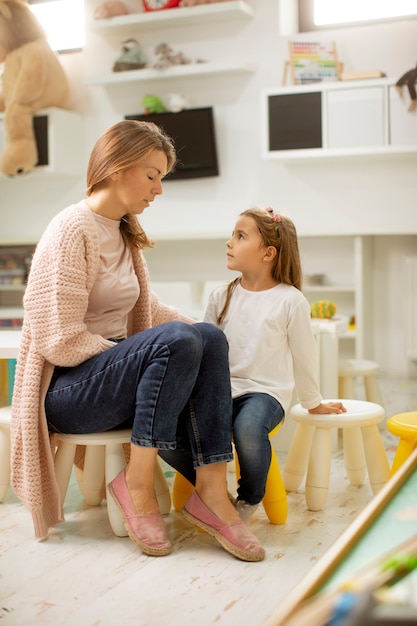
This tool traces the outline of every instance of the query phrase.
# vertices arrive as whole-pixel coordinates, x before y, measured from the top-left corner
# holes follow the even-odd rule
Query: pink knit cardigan
[[[95,219],[84,200],[58,214],[50,223],[36,248],[24,301],[25,312],[21,344],[17,364],[12,409],[11,432],[11,451],[12,485],[17,495],[32,513],[36,538],[44,538],[48,533],[49,528],[64,520],[63,508],[54,470],[53,457],[54,451],[53,438],[48,432],[44,408],[44,400],[55,365],[74,366],[114,345],[100,336],[89,333],[83,321],[87,306],[89,293],[99,270],[99,237]],[[128,335],[168,321],[184,319],[177,310],[162,304],[150,289],[146,262],[140,249],[132,248],[133,263],[140,287],[140,295],[133,311]]]

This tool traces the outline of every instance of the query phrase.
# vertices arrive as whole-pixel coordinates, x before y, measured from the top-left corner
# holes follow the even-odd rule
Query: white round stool
[[[2,502],[10,483],[10,432],[11,410],[11,406],[8,406],[0,408],[0,502]]]
[[[103,495],[103,485],[105,481],[108,517],[114,534],[121,537],[127,536],[127,532],[120,514],[107,486],[126,465],[123,449],[123,444],[130,444],[131,438],[131,429],[118,430],[88,434],[67,434],[55,433],[58,444],[55,456],[55,473],[62,500],[64,502],[76,454],[77,446],[86,446],[83,471],[76,470],[76,476],[78,484],[87,504],[95,506],[101,503]],[[169,488],[162,470],[161,464],[157,460],[155,475],[155,488],[161,514],[168,514],[171,508],[171,500]]]
[[[375,494],[389,479],[389,464],[377,424],[384,419],[385,411],[380,405],[366,401],[343,399],[341,401],[347,409],[347,413],[322,415],[311,414],[298,403],[290,409],[290,415],[298,424],[290,445],[284,471],[284,481],[287,491],[296,491],[303,479],[306,472],[305,494],[308,509],[315,511],[322,510],[326,502],[330,479],[331,453],[331,428],[343,428],[344,459],[348,478],[352,485],[363,485],[367,470],[372,489]]]
[[[365,390],[365,397],[367,401],[376,403],[383,406],[382,395],[377,380],[376,376],[379,371],[379,365],[375,361],[358,359],[340,359],[338,362],[338,396],[341,398],[349,398],[356,399],[354,384],[354,378],[359,377],[363,378]]]

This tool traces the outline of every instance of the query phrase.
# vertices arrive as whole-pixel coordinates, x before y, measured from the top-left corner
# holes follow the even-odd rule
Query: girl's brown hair
[[[115,173],[132,167],[145,158],[154,150],[159,150],[164,152],[167,158],[167,173],[173,168],[176,162],[176,154],[174,145],[172,141],[159,126],[151,122],[131,120],[123,120],[108,128],[99,138],[93,148],[90,157],[87,170],[87,197],[95,190],[106,185],[110,176]],[[120,228],[124,237],[131,245],[141,248],[152,247],[153,243],[147,236],[136,217],[132,215],[125,215],[121,221]]]
[[[272,269],[272,276],[279,283],[291,285],[301,290],[302,286],[302,273],[300,256],[296,229],[291,219],[283,215],[275,213],[271,210],[264,210],[257,208],[252,208],[241,213],[240,216],[244,216],[251,217],[255,222],[262,239],[261,245],[267,247],[272,246],[276,248],[277,254],[273,262]],[[240,276],[229,283],[227,290],[225,303],[217,319],[218,325],[222,322],[227,312],[233,292],[240,280]]]

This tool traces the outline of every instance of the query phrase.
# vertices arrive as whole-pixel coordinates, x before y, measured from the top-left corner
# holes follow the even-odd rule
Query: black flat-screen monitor
[[[219,176],[219,172],[213,112],[212,107],[188,109],[177,112],[165,112],[161,113],[126,115],[124,119],[151,121],[163,128],[166,133],[173,139],[177,154],[177,163],[174,170],[164,180],[180,180],[215,176]]]

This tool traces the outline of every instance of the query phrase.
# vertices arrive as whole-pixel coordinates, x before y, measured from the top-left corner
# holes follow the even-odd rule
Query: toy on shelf
[[[141,46],[137,40],[132,38],[130,38],[122,42],[122,54],[118,57],[113,66],[113,72],[135,70],[144,68],[146,65],[146,56]]]
[[[68,109],[70,101],[69,82],[57,56],[49,45],[45,31],[34,14],[24,0],[5,0],[0,2],[0,64],[3,64],[2,85],[0,92],[0,111],[4,111],[4,126],[6,138],[6,144],[0,160],[0,170],[7,175],[15,176],[30,172],[38,163],[38,154],[33,125],[33,116],[38,110],[50,107]]]
[[[155,11],[167,9],[175,8],[179,6],[180,0],[142,0],[143,6],[145,11]]]
[[[415,85],[417,82],[417,64],[415,68],[408,71],[400,77],[396,84],[397,89],[401,97],[403,96],[403,87],[406,85],[410,96],[410,103],[408,109],[409,112],[411,112],[416,108],[417,104],[417,97]]]
[[[331,319],[335,315],[336,311],[336,305],[334,302],[327,300],[321,300],[316,302],[311,305],[311,317],[316,318],[327,319]]]
[[[161,113],[167,111],[163,103],[159,97],[155,95],[147,95],[142,98],[141,103],[144,108],[144,113],[147,115],[157,113]]]
[[[124,2],[117,0],[110,1],[104,2],[98,6],[96,8],[94,12],[94,19],[104,19],[122,15],[126,15],[130,13]]]
[[[191,60],[185,56],[182,52],[178,52],[174,53],[174,50],[166,43],[161,43],[156,46],[155,51],[155,55],[157,59],[153,66],[156,69],[165,69],[177,65],[190,64]]]
[[[167,107],[170,112],[179,112],[183,110],[188,108],[189,105],[187,97],[181,94],[177,93],[172,93],[168,95],[168,107]]]

